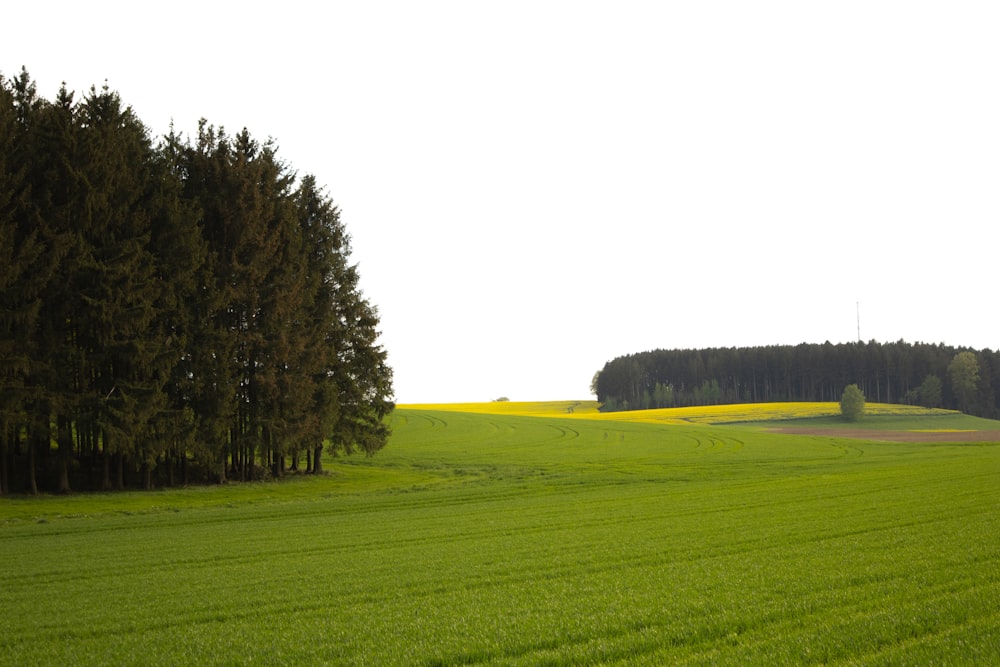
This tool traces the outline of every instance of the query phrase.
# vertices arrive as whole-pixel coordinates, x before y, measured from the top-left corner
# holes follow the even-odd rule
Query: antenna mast
[[[860,315],[859,302],[856,302],[857,326],[858,342],[861,342],[860,323]]]

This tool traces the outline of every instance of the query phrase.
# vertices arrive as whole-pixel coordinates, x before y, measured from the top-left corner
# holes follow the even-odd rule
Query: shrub
[[[840,403],[841,414],[846,421],[853,422],[859,421],[863,415],[865,408],[865,398],[858,385],[854,384],[845,387]]]

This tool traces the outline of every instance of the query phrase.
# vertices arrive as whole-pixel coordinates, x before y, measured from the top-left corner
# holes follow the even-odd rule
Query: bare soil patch
[[[920,431],[889,431],[873,429],[853,428],[817,428],[795,427],[781,427],[770,430],[780,433],[839,437],[878,441],[921,443],[954,442],[1000,442],[1000,430],[978,431],[938,431],[934,432]]]

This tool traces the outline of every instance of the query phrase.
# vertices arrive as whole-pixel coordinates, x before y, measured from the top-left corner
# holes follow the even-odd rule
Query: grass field
[[[277,483],[63,497],[0,499],[0,556],[7,569],[1,593],[0,664],[343,664],[347,665],[816,664],[865,665],[992,664],[1000,657],[1000,442],[972,442],[974,433],[999,428],[1000,424],[959,415],[906,412],[866,418],[864,426],[902,431],[970,433],[970,442],[893,443],[823,435],[787,435],[767,430],[790,420],[833,430],[839,423],[828,417],[804,418],[805,405],[727,408],[695,415],[600,413],[590,403],[498,404],[402,407],[394,413],[391,444],[374,458],[329,460],[330,476]]]

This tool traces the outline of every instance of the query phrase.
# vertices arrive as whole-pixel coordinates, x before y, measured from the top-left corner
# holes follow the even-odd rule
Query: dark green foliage
[[[283,474],[289,454],[294,468],[303,451],[317,473],[324,442],[345,453],[360,449],[371,454],[384,445],[388,433],[382,421],[391,406],[391,374],[377,340],[377,311],[361,297],[357,269],[349,261],[350,247],[337,210],[309,176],[299,181],[270,145],[257,143],[246,130],[232,137],[202,121],[194,144],[171,132],[155,146],[146,128],[114,91],[92,89],[78,102],[64,87],[52,103],[40,98],[25,71],[0,86],[0,491],[70,490],[77,485],[104,488],[186,481],[190,463],[214,480]]]
[[[964,412],[968,412],[970,406],[975,399],[978,385],[980,380],[979,371],[979,365],[975,354],[970,351],[962,351],[955,355],[948,367],[948,373],[952,383],[952,389],[959,409]]]
[[[842,417],[847,421],[852,422],[857,422],[863,417],[865,408],[865,398],[859,387],[855,384],[845,386],[840,402],[840,408]]]
[[[591,388],[606,410],[775,401],[838,401],[844,386],[855,383],[870,401],[885,403],[918,402],[922,404],[962,410],[986,418],[1000,417],[1000,352],[989,350],[964,350],[940,344],[874,342],[835,344],[831,343],[765,347],[657,350],[624,356],[609,361],[595,376]],[[964,354],[959,373],[948,370],[958,353]],[[949,379],[942,387],[940,377]]]
[[[7,493],[11,477],[9,444],[26,420],[25,408],[28,401],[28,387],[26,382],[30,368],[31,341],[27,334],[36,324],[41,303],[40,290],[45,281],[46,265],[42,260],[45,252],[45,241],[40,230],[31,217],[30,190],[25,162],[26,145],[24,128],[27,112],[25,108],[34,105],[34,88],[25,75],[9,84],[0,77],[0,493]]]
[[[933,408],[940,407],[942,399],[942,382],[938,376],[931,374],[926,377],[920,386],[918,391],[919,403],[922,407]]]

